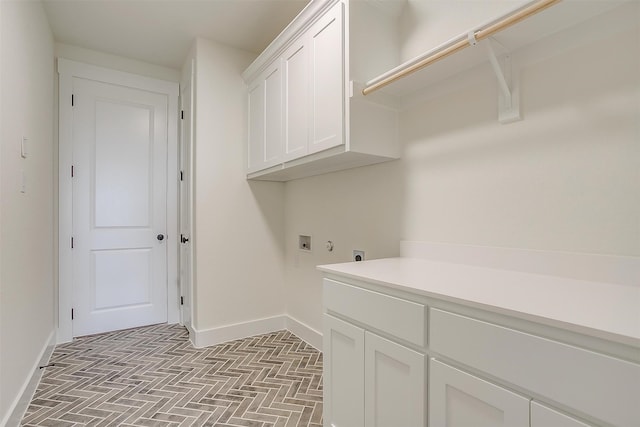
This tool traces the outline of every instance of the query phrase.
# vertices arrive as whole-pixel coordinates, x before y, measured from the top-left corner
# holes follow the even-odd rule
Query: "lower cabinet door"
[[[467,373],[452,367],[432,358],[429,367],[429,426],[437,427],[529,427],[529,399]]]
[[[365,425],[373,427],[426,427],[425,410],[426,403],[425,368],[425,356],[408,348],[365,331]]]
[[[593,427],[573,418],[542,405],[532,400],[531,405],[531,427]]]
[[[323,422],[325,427],[364,427],[364,421],[364,330],[327,314],[323,315],[323,358],[324,368],[323,377],[324,383]]]

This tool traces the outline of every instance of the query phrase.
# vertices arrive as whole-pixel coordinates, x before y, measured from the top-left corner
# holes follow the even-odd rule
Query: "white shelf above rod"
[[[410,63],[405,67],[399,68],[391,74],[364,87],[362,94],[367,95],[417,71],[426,67],[442,59],[468,47],[473,45],[473,41],[478,42],[488,38],[505,29],[561,1],[562,0],[538,0],[490,24],[484,28],[481,28],[472,32],[473,37],[466,35],[461,39],[440,47],[440,48],[415,63]]]

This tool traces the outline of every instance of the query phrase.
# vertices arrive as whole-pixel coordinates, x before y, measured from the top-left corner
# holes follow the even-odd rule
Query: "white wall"
[[[40,2],[22,2],[2,1],[1,6],[1,35],[0,66],[2,70],[1,103],[1,149],[0,282],[0,425],[6,420],[35,368],[54,331],[53,228],[53,104],[54,59],[52,35]],[[23,160],[20,155],[20,140],[23,135],[29,138],[29,156]],[[22,170],[26,176],[26,193],[20,192]]]
[[[601,40],[580,42],[584,37],[578,32],[556,36],[517,55],[514,60],[528,62],[521,74],[523,121],[501,126],[496,120],[497,100],[495,79],[488,66],[475,73],[468,73],[449,84],[451,92],[406,112],[401,119],[405,166],[403,171],[406,193],[403,220],[405,238],[482,245],[640,256],[640,81],[640,52],[639,25],[636,19],[634,30],[602,35]],[[555,48],[558,54],[545,58]],[[462,80],[466,86],[456,90]],[[635,4],[631,16],[639,10]],[[564,41],[566,48],[558,49]]]
[[[194,171],[194,252],[195,257],[194,294],[194,326],[197,331],[205,331],[237,323],[284,314],[285,305],[283,291],[283,197],[284,191],[282,183],[247,182],[245,172],[246,86],[240,75],[255,56],[202,39],[196,41],[196,85]]]
[[[55,56],[116,70],[168,81],[179,82],[181,74],[179,70],[140,61],[133,59],[92,50],[62,43],[55,43]]]
[[[404,196],[401,164],[399,160],[387,163],[287,182],[285,195],[286,247],[285,269],[286,279],[287,314],[317,331],[321,331],[321,311],[322,303],[321,274],[315,269],[316,265],[351,261],[353,249],[365,250],[366,259],[398,256],[402,227],[401,221]],[[312,252],[303,252],[298,249],[298,238],[299,234],[312,236]],[[333,252],[326,250],[326,241],[332,241],[334,245]]]
[[[531,0],[433,0],[429,1],[419,0],[407,0],[400,21],[402,49],[400,54],[402,61],[406,61],[422,54],[427,50],[446,42],[455,37],[488,22],[496,17],[522,6]]]
[[[439,84],[436,95],[401,113],[401,139],[404,153],[399,161],[294,181],[286,183],[286,283],[288,312],[299,320],[321,331],[321,277],[314,268],[317,264],[347,261],[352,249],[365,249],[368,259],[398,255],[398,241],[402,239],[547,250],[640,256],[640,32],[637,19],[634,31],[593,33],[591,40],[566,35],[532,47],[521,59],[528,61],[521,75],[523,121],[502,126],[497,120],[497,89],[494,77],[488,65]],[[312,254],[298,253],[295,248],[298,233],[312,234],[316,245]],[[322,246],[327,238],[336,241],[336,253],[328,254]],[[418,41],[406,39],[405,49],[412,50]]]

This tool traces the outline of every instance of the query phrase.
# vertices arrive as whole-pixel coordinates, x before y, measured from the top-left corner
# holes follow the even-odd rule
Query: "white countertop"
[[[376,260],[317,266],[318,269],[330,275],[365,281],[429,297],[445,300],[530,320],[629,345],[640,347],[640,286],[635,286],[580,280],[554,276],[412,258],[388,258]]]

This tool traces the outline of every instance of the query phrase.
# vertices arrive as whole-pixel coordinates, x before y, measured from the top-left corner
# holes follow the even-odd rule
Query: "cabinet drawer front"
[[[430,348],[443,355],[563,404],[617,426],[633,426],[640,417],[637,401],[640,394],[640,366],[632,363],[569,345],[437,309],[430,309]]]
[[[324,283],[324,303],[326,309],[352,319],[399,338],[423,347],[425,346],[425,306],[420,304],[337,282],[325,278]]]

